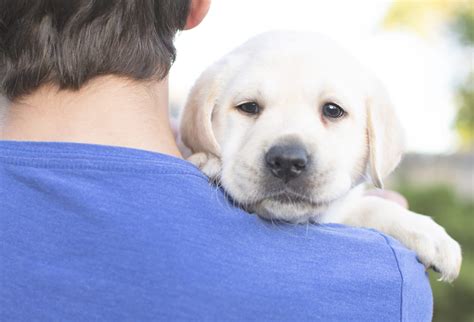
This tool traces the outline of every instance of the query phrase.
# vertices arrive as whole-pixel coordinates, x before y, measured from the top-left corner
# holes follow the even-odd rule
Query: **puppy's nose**
[[[285,181],[286,182],[299,176],[306,170],[308,162],[308,154],[303,146],[294,144],[290,145],[278,145],[274,146],[266,153],[265,158],[266,164],[273,175]]]

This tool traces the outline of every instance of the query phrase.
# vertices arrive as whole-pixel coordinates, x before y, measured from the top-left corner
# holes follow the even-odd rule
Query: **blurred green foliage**
[[[419,213],[429,215],[446,229],[449,234],[461,244],[463,251],[463,262],[460,276],[452,285],[437,281],[438,274],[431,271],[430,277],[434,295],[434,321],[441,322],[457,321],[462,322],[474,322],[474,316],[474,201],[459,198],[451,187],[439,184],[424,186],[418,186],[401,182],[397,188],[408,200],[411,209]]]
[[[471,71],[465,81],[459,86],[457,94],[457,98],[459,109],[456,118],[455,125],[458,132],[461,138],[461,148],[465,150],[474,150],[474,71]],[[474,23],[472,27],[474,31]]]
[[[458,6],[455,11],[454,18],[453,22],[451,23],[453,31],[457,36],[460,43],[465,46],[474,45],[474,4],[472,1],[466,5]]]
[[[451,25],[454,32],[460,44],[471,51],[471,66],[468,66],[469,72],[468,76],[465,79],[458,87],[457,92],[458,111],[455,124],[457,130],[460,135],[461,139],[462,148],[466,150],[474,150],[474,65],[474,60],[472,47],[474,46],[474,1],[471,5],[471,10],[467,10],[457,9],[454,20]]]

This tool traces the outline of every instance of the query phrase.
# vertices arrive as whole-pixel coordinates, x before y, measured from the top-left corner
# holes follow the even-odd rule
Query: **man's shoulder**
[[[64,144],[0,144],[0,162],[2,219],[1,256],[8,259],[9,265],[2,267],[2,285],[12,296],[2,292],[2,301],[12,306],[15,298],[30,298],[34,302],[21,304],[32,309],[39,304],[46,307],[60,303],[61,316],[68,317],[74,310],[70,303],[85,307],[91,298],[95,298],[99,306],[84,312],[84,318],[103,311],[101,307],[116,307],[115,313],[107,316],[119,319],[152,316],[177,316],[183,319],[208,318],[231,319],[238,315],[243,319],[309,320],[318,317],[322,320],[343,320],[349,316],[362,320],[399,320],[414,308],[419,307],[412,316],[430,315],[431,294],[422,265],[417,262],[414,254],[401,246],[397,242],[374,231],[338,225],[294,225],[266,222],[237,208],[194,167],[185,161],[149,152],[117,148]],[[59,293],[49,297],[49,288]]]

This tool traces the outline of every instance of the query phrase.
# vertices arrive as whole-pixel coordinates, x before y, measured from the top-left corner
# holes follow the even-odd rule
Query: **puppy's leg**
[[[354,202],[342,218],[342,222],[349,225],[376,229],[393,237],[401,242],[407,247],[415,251],[422,262],[426,267],[432,267],[441,274],[440,280],[451,282],[457,277],[460,271],[462,258],[460,245],[448,235],[444,229],[429,217],[412,212],[392,202],[375,197],[365,196]]]
[[[197,153],[191,155],[187,160],[192,163],[196,166],[205,174],[211,179],[215,179],[219,177],[221,169],[221,160],[216,157],[212,155],[205,153],[201,152]]]

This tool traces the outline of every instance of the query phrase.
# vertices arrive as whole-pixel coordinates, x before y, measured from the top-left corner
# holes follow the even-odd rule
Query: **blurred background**
[[[430,215],[446,229],[463,247],[464,260],[461,275],[452,285],[436,281],[436,274],[430,272],[435,299],[434,321],[474,321],[474,0],[291,0],[214,0],[207,18],[197,29],[184,32],[177,36],[178,58],[170,73],[172,113],[176,116],[185,101],[188,90],[205,67],[250,37],[265,31],[275,29],[312,30],[333,38],[378,75],[388,88],[406,131],[408,153],[389,181],[389,187],[403,193],[414,211]]]

